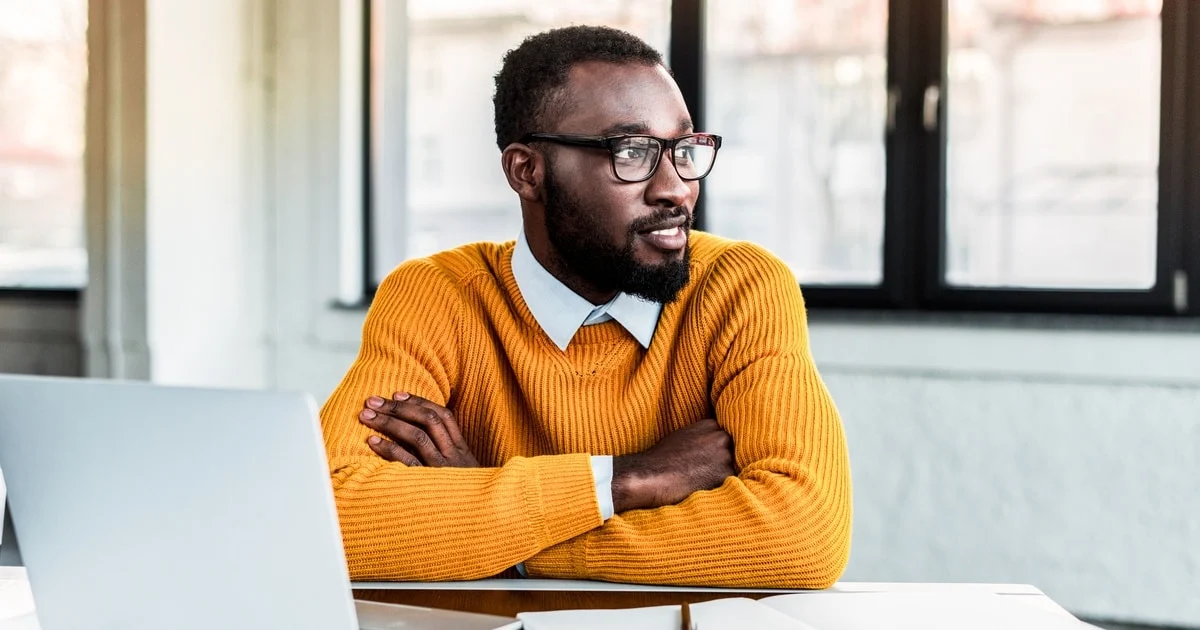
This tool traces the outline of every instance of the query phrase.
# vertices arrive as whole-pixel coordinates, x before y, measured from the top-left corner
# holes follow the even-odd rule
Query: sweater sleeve
[[[354,580],[469,580],[496,575],[539,551],[601,525],[590,459],[587,454],[513,458],[500,467],[475,469],[410,467],[381,459],[365,443],[372,431],[356,419],[370,395],[388,397],[395,391],[407,391],[446,406],[452,399],[459,372],[459,333],[463,307],[460,287],[443,271],[428,261],[411,261],[398,268],[381,285],[366,318],[359,355],[320,413],[335,497],[350,574]]]
[[[809,351],[805,310],[798,284],[786,265],[761,248],[745,243],[734,245],[717,260],[704,288],[703,316],[714,333],[707,366],[714,378],[711,393],[718,422],[733,436],[738,474],[715,490],[696,492],[677,505],[618,514],[599,528],[548,549],[525,561],[530,576],[583,578],[626,582],[737,587],[826,588],[839,578],[848,560],[851,524],[851,490],[848,455],[840,418]]]

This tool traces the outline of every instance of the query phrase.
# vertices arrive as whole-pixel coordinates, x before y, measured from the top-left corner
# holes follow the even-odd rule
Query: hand
[[[612,490],[615,511],[619,513],[634,509],[648,509],[679,503],[694,492],[719,487],[726,478],[737,474],[734,465],[732,437],[713,419],[705,419],[671,433],[647,451],[614,458]]]
[[[359,414],[360,422],[384,436],[372,435],[367,440],[369,447],[384,460],[401,462],[409,466],[458,467],[479,467],[479,463],[465,443],[453,414],[448,409],[425,399],[398,391],[390,401],[375,396],[366,401],[364,410]]]

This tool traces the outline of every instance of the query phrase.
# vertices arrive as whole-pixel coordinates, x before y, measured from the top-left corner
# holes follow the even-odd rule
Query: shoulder
[[[392,303],[399,301],[411,303],[424,302],[427,307],[450,306],[454,303],[461,304],[462,295],[469,285],[481,278],[495,278],[506,256],[511,255],[512,243],[479,242],[465,245],[424,257],[407,260],[396,267],[388,274],[377,290],[375,302]]]
[[[513,245],[512,241],[503,243],[495,242],[480,242],[467,244],[424,257],[407,260],[392,270],[381,284],[379,289],[391,284],[403,284],[416,280],[436,286],[430,288],[460,288],[471,283],[480,276],[494,275],[507,254],[510,255]]]
[[[690,244],[692,249],[692,269],[702,294],[715,292],[726,293],[748,285],[763,285],[790,286],[798,291],[798,282],[790,267],[780,258],[765,248],[752,242],[725,238],[702,232],[695,232]]]
[[[763,247],[752,242],[705,238],[694,254],[699,264],[696,293],[691,303],[692,315],[702,331],[708,331],[711,346],[712,370],[740,348],[753,354],[767,352],[805,352],[807,345],[807,315],[804,300],[794,273],[784,261]]]

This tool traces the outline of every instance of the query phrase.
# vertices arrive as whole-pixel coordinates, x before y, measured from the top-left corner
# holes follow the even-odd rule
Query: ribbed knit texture
[[[847,452],[840,418],[810,356],[804,303],[792,272],[762,247],[692,232],[691,283],[663,311],[651,346],[645,350],[616,321],[582,328],[564,353],[543,333],[521,297],[511,271],[512,242],[475,244],[402,264],[383,282],[367,315],[360,354],[321,414],[350,572],[356,580],[457,580],[494,576],[523,561],[531,576],[667,584],[763,587],[826,588],[839,577],[848,559],[851,524],[851,490]],[[712,416],[733,436],[738,474],[716,490],[697,492],[678,505],[618,514],[602,524],[588,455],[623,455],[647,450],[669,432]],[[405,390],[451,408],[471,449],[484,469],[416,468],[383,461],[365,443],[371,432],[356,419],[367,397]]]

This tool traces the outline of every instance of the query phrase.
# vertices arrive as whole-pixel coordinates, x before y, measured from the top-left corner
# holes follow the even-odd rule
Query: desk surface
[[[512,617],[521,612],[569,609],[617,608],[678,604],[683,601],[695,603],[725,597],[746,597],[757,598],[800,591],[773,589],[734,589],[651,586],[568,580],[482,580],[470,582],[418,583],[404,582],[359,582],[353,584],[355,598],[361,600],[412,605]],[[1033,586],[1015,584],[862,583],[843,582],[824,592],[843,593],[902,592],[925,593],[989,593],[1020,598],[1022,602],[1069,616],[1068,612]],[[38,628],[33,600],[23,567],[0,567],[0,630],[32,630]]]
[[[763,596],[801,592],[793,589],[732,588],[645,585],[578,580],[532,579],[486,579],[485,580],[454,582],[353,582],[352,589],[359,590],[427,590],[431,588],[442,590],[492,591],[497,590],[611,592],[709,592],[723,595],[755,593]],[[825,592],[961,592],[1012,595],[1045,595],[1042,591],[1031,585],[1017,584],[941,583],[840,582]]]
[[[571,609],[600,609],[676,605],[684,601],[695,603],[728,597],[747,597],[755,599],[781,594],[811,592],[780,589],[732,589],[701,587],[650,586],[587,581],[517,579],[429,583],[403,582],[355,582],[353,586],[355,599],[482,613],[511,617],[519,613]],[[897,592],[930,593],[983,593],[1019,597],[1024,602],[1065,615],[1070,614],[1038,589],[1030,585],[1012,584],[870,583],[842,582],[823,592],[844,593]]]

